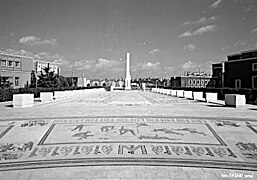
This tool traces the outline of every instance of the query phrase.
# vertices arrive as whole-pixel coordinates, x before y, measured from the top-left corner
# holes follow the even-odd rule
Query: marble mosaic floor
[[[217,170],[226,170],[227,174],[236,171],[247,173],[254,176],[257,169],[257,122],[254,117],[257,113],[248,108],[237,110],[243,114],[249,112],[249,117],[245,118],[244,116],[232,117],[234,109],[227,109],[227,117],[217,113],[221,107],[211,108],[202,103],[174,97],[155,94],[148,92],[132,91],[126,92],[119,91],[117,92],[109,92],[73,98],[36,106],[31,108],[17,109],[10,109],[7,104],[1,104],[2,109],[15,113],[11,116],[1,116],[0,127],[0,172],[20,172],[28,170],[35,172],[45,168],[50,169],[83,167],[88,168],[97,167],[101,168],[122,167],[159,167],[212,169]],[[194,111],[191,109],[202,107],[203,113],[209,112],[209,116],[193,116],[193,112],[189,116],[183,113],[172,116],[169,111],[174,105],[178,105],[175,110],[186,111]],[[160,115],[140,113],[140,107],[142,112],[160,110]],[[99,112],[95,111],[95,117],[90,114],[94,106]],[[34,113],[40,113],[32,116],[26,113],[27,109]],[[54,111],[48,116],[44,116],[46,111]],[[137,114],[123,114],[126,112],[137,112]],[[74,108],[81,109],[80,113],[76,112]],[[62,113],[56,109],[62,109]],[[96,108],[101,106],[101,110]],[[86,109],[91,106],[92,109]],[[116,111],[112,111],[115,107]]]

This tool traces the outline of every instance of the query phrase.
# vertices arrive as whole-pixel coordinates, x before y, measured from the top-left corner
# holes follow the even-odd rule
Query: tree
[[[68,87],[69,85],[68,81],[66,80],[68,79],[62,76],[59,76],[58,81],[59,79],[59,87]]]
[[[51,71],[50,67],[45,67],[41,73],[38,77],[39,78],[37,82],[37,86],[40,87],[58,87],[60,86],[59,75],[54,73],[54,71]]]

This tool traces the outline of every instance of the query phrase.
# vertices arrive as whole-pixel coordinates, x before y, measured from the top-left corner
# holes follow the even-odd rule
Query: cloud
[[[216,0],[216,1],[208,7],[212,8],[217,8],[222,1],[223,0]]]
[[[251,33],[253,33],[257,32],[257,28],[256,28],[252,30]]]
[[[160,52],[160,49],[156,49],[158,48],[152,50],[148,53],[151,55],[155,55]]]
[[[208,17],[203,17],[197,20],[193,21],[188,21],[184,23],[183,24],[183,25],[196,24],[203,24],[212,22],[216,20],[217,18],[218,20],[218,16],[214,16],[207,18]]]
[[[174,71],[175,68],[171,66],[165,66],[164,69],[166,73],[170,73],[170,72]]]
[[[188,51],[192,51],[196,48],[195,45],[191,44],[188,44],[184,46],[184,50]]]
[[[221,48],[220,51],[224,51],[230,48],[228,47],[230,46],[225,46]]]
[[[179,66],[181,70],[182,69],[183,71],[190,70],[191,70],[197,67],[198,67],[198,65],[194,63],[190,60],[188,61],[183,64]]]
[[[246,43],[242,41],[239,40],[232,45],[234,46],[240,46],[238,45],[242,46],[246,45]]]
[[[74,62],[73,66],[75,70],[83,71],[85,70],[88,72],[95,72],[103,74],[106,73],[104,74],[116,73],[120,75],[120,73],[125,72],[125,70],[124,61],[112,60],[107,59],[103,58],[100,58],[96,60],[79,60]]]
[[[160,63],[160,62],[153,63],[151,62],[144,62],[142,65],[142,70],[157,69],[159,67]]]
[[[21,50],[9,49],[4,49],[6,50],[0,52],[3,52],[11,54],[19,55],[24,56],[32,57],[35,55],[33,53],[25,50]]]
[[[27,36],[23,37],[19,39],[19,43],[24,45],[35,46],[46,45],[57,46],[58,44],[56,40],[54,39],[49,39],[51,40],[45,39],[47,40],[42,40],[41,38],[33,36]]]
[[[179,35],[178,38],[185,37],[189,37],[191,36],[203,34],[203,33],[215,31],[216,27],[215,25],[209,25],[201,27],[200,28],[192,32],[191,30],[185,32]]]

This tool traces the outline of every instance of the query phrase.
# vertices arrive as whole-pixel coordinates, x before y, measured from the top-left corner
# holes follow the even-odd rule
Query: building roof
[[[0,55],[9,56],[17,57],[22,58],[26,58],[35,59],[33,57],[25,56],[13,54],[2,52],[0,52]]]

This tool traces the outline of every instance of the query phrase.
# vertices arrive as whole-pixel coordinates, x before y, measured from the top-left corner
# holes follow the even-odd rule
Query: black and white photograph
[[[170,180],[257,180],[257,0],[0,0],[0,180]]]

